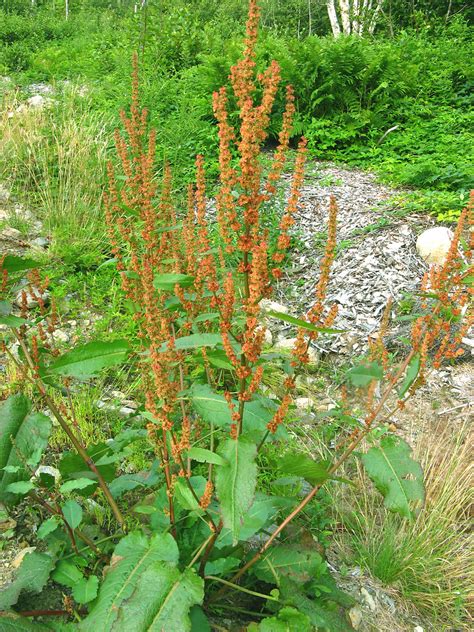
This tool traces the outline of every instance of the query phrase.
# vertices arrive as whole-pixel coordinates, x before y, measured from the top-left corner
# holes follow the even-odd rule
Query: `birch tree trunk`
[[[335,0],[327,0],[327,9],[330,22],[333,34],[336,37],[340,35],[341,31],[335,5]]]
[[[342,33],[346,35],[353,34],[362,36],[366,33],[372,35],[375,29],[379,15],[382,9],[383,0],[372,0],[327,0],[327,9],[333,35],[336,37]]]

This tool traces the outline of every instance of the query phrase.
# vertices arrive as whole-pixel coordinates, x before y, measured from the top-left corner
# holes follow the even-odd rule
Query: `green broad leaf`
[[[384,497],[384,505],[390,510],[410,519],[414,514],[413,507],[423,502],[424,498],[423,472],[420,464],[412,459],[410,446],[402,439],[392,436],[384,436],[380,441],[380,447],[374,447],[361,457],[364,466],[369,476]]]
[[[121,495],[138,487],[151,487],[159,482],[160,478],[160,475],[156,468],[152,468],[152,469],[135,473],[122,475],[114,479],[109,486],[109,490],[114,498],[119,498]]]
[[[216,453],[209,450],[197,447],[194,447],[189,449],[187,453],[188,457],[199,462],[204,463],[209,463],[217,465],[225,465],[225,460],[221,456]]]
[[[97,576],[92,575],[87,578],[81,578],[72,588],[72,594],[75,601],[80,604],[85,604],[90,602],[96,598],[98,591],[99,581]]]
[[[0,300],[0,316],[6,316],[10,314],[12,310],[12,304],[9,302],[4,300]]]
[[[331,464],[327,461],[315,461],[308,456],[303,454],[289,454],[278,460],[278,468],[282,473],[300,477],[305,479],[314,486],[324,483],[329,477],[328,470]]]
[[[209,363],[214,367],[226,370],[233,371],[234,367],[228,359],[226,354],[224,350],[220,349],[213,349],[208,351],[206,356]],[[196,361],[196,356],[193,360]],[[203,358],[202,360],[203,364],[204,362]]]
[[[227,462],[218,468],[216,474],[216,490],[221,506],[223,525],[231,530],[234,545],[239,540],[239,533],[246,513],[252,505],[255,493],[257,478],[257,467],[255,461],[257,452],[256,445],[241,437],[237,439],[227,439],[219,445],[218,453]]]
[[[238,569],[240,565],[240,559],[233,557],[226,557],[220,558],[207,562],[205,570],[207,575],[220,576],[225,576]]]
[[[80,378],[87,378],[95,375],[103,369],[123,363],[127,358],[129,351],[129,343],[125,340],[114,340],[116,341],[104,342],[99,341],[87,343],[72,350],[59,357],[48,369],[49,373]]]
[[[183,350],[196,349],[206,347],[214,347],[222,342],[222,338],[220,334],[215,333],[201,333],[197,334],[193,334],[176,339],[175,342],[174,348],[178,350]],[[168,349],[168,343],[164,343],[160,349],[163,352]]]
[[[63,478],[66,479],[88,478],[97,482],[97,477],[86,465],[81,457],[75,452],[70,451],[65,453],[59,464],[58,468]],[[113,455],[113,451],[110,445],[105,443],[92,445],[87,448],[87,454],[97,466],[99,472],[106,482],[112,481],[115,477],[115,467],[113,463],[107,463],[100,465],[97,464],[102,458]]]
[[[418,375],[420,369],[421,363],[421,359],[420,354],[416,353],[412,358],[407,368],[405,377],[399,392],[399,397],[403,398],[406,393],[415,381]]]
[[[154,276],[154,286],[156,289],[168,291],[173,291],[176,285],[183,287],[188,287],[192,285],[194,281],[194,277],[190,275],[181,274],[175,273],[165,273]]]
[[[141,514],[150,515],[156,512],[157,508],[155,506],[151,505],[138,505],[133,508],[133,512]]]
[[[64,483],[60,487],[60,492],[65,494],[71,492],[75,490],[82,490],[88,487],[95,486],[96,482],[88,478],[79,478],[68,481]]]
[[[367,386],[374,380],[381,380],[383,377],[383,368],[376,362],[372,362],[365,364],[360,364],[350,369],[347,373],[347,377],[354,386],[359,387]]]
[[[0,500],[10,504],[19,501],[18,494],[24,494],[25,480],[31,476],[30,470],[34,470],[39,463],[43,452],[47,445],[52,425],[50,418],[40,413],[30,413],[31,403],[22,393],[7,398],[0,406],[0,469],[0,489]],[[12,483],[23,482],[18,489],[10,487]]]
[[[60,523],[58,516],[53,516],[43,522],[38,529],[37,534],[36,534],[39,539],[43,539],[47,537],[51,533],[56,530]]]
[[[89,615],[78,624],[76,628],[79,632],[95,632],[99,630],[119,632],[187,632],[192,628],[189,613],[192,606],[201,604],[204,596],[203,581],[192,569],[187,569],[182,572],[177,568],[179,553],[176,542],[170,534],[156,534],[149,539],[141,533],[131,533],[123,538],[116,547],[97,597],[92,606]]]
[[[18,482],[11,483],[7,486],[5,491],[13,494],[23,496],[29,493],[34,487],[34,483],[30,481],[16,481]]]
[[[19,567],[15,572],[13,580],[0,589],[0,611],[7,610],[17,602],[21,592],[24,591],[31,593],[40,593],[48,581],[50,573],[54,566],[55,562],[53,558],[48,554],[32,551],[25,555]]]
[[[207,385],[194,383],[190,390],[190,396],[191,402],[198,415],[205,421],[221,427],[230,428],[232,421],[228,405],[223,395],[215,392]],[[276,403],[266,398],[257,398],[245,404],[243,420],[243,434],[249,438],[258,441],[266,430],[268,422],[272,419],[277,407]],[[278,438],[283,438],[287,435],[281,425],[275,436]],[[233,399],[235,407],[238,407],[238,401]]]
[[[177,503],[184,509],[191,511],[200,510],[200,506],[189,487],[184,478],[178,478],[174,487],[175,498]],[[189,481],[197,497],[200,498],[204,493],[206,485],[206,479],[201,476],[191,476]]]
[[[205,313],[201,314],[194,318],[193,322],[196,323],[219,320],[218,319],[220,318],[220,314],[216,312],[211,312],[213,313]]]
[[[13,273],[26,270],[40,267],[40,263],[30,258],[25,258],[19,257],[15,255],[6,255],[3,260],[3,262],[0,262],[0,270],[5,270],[9,273]]]
[[[12,611],[0,613],[0,632],[52,632],[52,628],[36,621],[30,620]]]
[[[321,333],[328,334],[333,334],[344,333],[345,330],[331,328],[319,327],[313,324],[303,320],[297,318],[283,312],[273,311],[271,310],[264,313],[269,316],[278,319],[304,329]]]
[[[76,529],[82,521],[83,513],[82,507],[74,500],[69,500],[62,505],[62,511],[67,522],[71,529]]]
[[[253,574],[260,580],[278,585],[281,577],[286,577],[297,583],[304,584],[318,577],[322,577],[328,572],[326,562],[318,552],[314,549],[296,545],[280,545],[272,547],[254,566]]]
[[[201,607],[197,606],[193,606],[190,611],[189,616],[191,624],[190,632],[212,632],[209,622]]]
[[[18,317],[13,315],[9,315],[5,316],[1,316],[0,319],[0,324],[3,325],[13,328],[17,328],[26,323],[27,323],[27,320]]]
[[[259,624],[255,623],[251,624],[248,628],[248,632],[310,632],[314,629],[308,616],[294,608],[288,606],[281,609],[276,616],[263,619]]]
[[[286,605],[294,607],[299,612],[305,615],[310,619],[313,629],[334,632],[350,632],[354,630],[345,618],[344,613],[337,605],[327,601],[315,600],[308,597],[305,593],[303,587],[286,577],[282,577],[279,588],[280,589],[281,599]]]
[[[83,579],[83,575],[81,571],[72,563],[66,560],[61,560],[54,571],[51,576],[54,581],[62,585],[72,588],[81,580]]]

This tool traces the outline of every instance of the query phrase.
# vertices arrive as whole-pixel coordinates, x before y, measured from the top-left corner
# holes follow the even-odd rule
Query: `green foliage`
[[[384,496],[384,503],[387,508],[407,518],[412,518],[416,508],[424,499],[423,473],[420,465],[411,458],[411,448],[406,442],[399,438],[389,436],[381,438],[380,447],[373,447],[365,454],[361,458],[365,468],[370,477],[374,482],[377,488]]]
[[[257,481],[257,468],[255,461],[257,451],[256,445],[242,438],[228,439],[218,446],[218,454],[225,460],[224,464],[218,467],[216,474],[216,490],[221,505],[222,517],[225,526],[231,530],[234,545],[238,540],[243,520],[246,513],[252,505]]]
[[[133,533],[122,539],[115,549],[110,567],[89,615],[79,624],[78,629],[84,632],[101,629],[136,632],[147,630],[154,631],[185,632],[191,629],[189,611],[192,606],[201,603],[203,598],[203,583],[193,570],[187,569],[183,572],[179,571],[177,565],[179,554],[176,542],[170,534],[156,534],[148,540],[143,534]]]
[[[0,610],[6,610],[16,603],[22,591],[33,593],[40,593],[44,587],[54,566],[54,560],[52,556],[46,553],[40,553],[36,551],[32,551],[25,554],[12,582],[8,585],[0,589]]]
[[[126,359],[129,352],[129,345],[127,341],[123,340],[117,340],[108,342],[95,341],[78,347],[62,355],[48,367],[48,371],[52,374],[75,377],[84,379],[93,376],[106,367],[111,367],[123,363]]]
[[[23,394],[12,396],[0,405],[0,473],[0,501],[11,503],[19,500],[17,494],[27,493],[34,486],[24,479],[30,479],[31,473],[39,463],[43,452],[47,445],[51,429],[51,419],[42,413],[30,413],[31,403]],[[26,483],[26,489],[17,486]],[[11,485],[17,485],[16,489]]]

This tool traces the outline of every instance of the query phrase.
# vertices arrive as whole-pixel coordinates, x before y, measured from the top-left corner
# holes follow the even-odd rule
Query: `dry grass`
[[[472,434],[466,425],[453,432],[447,427],[421,435],[413,453],[424,468],[426,492],[425,506],[414,521],[410,522],[390,513],[384,508],[380,497],[367,479],[361,468],[357,471],[355,488],[348,486],[339,490],[336,505],[339,509],[338,517],[344,526],[344,531],[338,542],[341,555],[366,568],[385,585],[393,587],[399,595],[413,604],[420,614],[432,622],[434,630],[459,629],[472,629],[472,604],[474,580],[473,543],[470,521],[473,497],[474,469],[472,463]]]

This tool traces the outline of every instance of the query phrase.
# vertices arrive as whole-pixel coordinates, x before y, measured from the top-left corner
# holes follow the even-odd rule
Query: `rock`
[[[55,331],[54,331],[52,335],[55,342],[65,343],[69,342],[69,335],[64,331],[60,329],[59,329]]]
[[[418,625],[414,628],[413,632],[424,632],[424,631],[423,627],[422,627]]]
[[[10,192],[4,185],[0,183],[0,203],[4,203],[9,201],[10,196]]]
[[[11,566],[16,569],[18,569],[22,563],[23,559],[27,554],[35,551],[37,547],[25,547],[18,553],[11,563]]]
[[[362,589],[361,587],[361,594],[363,597],[365,602],[369,608],[372,612],[376,610],[376,604],[374,599],[367,590],[363,587]]]
[[[26,305],[29,310],[37,306],[38,306],[38,298],[42,299],[45,305],[49,303],[50,294],[48,290],[40,291],[39,288],[33,287],[31,289],[25,288],[19,291],[16,296],[15,302],[18,307],[22,307],[23,295],[24,291],[26,295]]]
[[[7,227],[0,232],[0,239],[8,240],[21,241],[23,238],[22,233],[18,230],[14,228],[10,227]]]
[[[49,99],[40,94],[36,94],[29,98],[28,98],[26,102],[29,107],[36,108],[42,108],[51,103],[51,99]]]
[[[352,626],[355,630],[359,629],[360,625],[362,622],[362,611],[357,607],[352,607],[349,611],[349,616]]]
[[[49,239],[48,239],[44,237],[37,237],[30,242],[30,245],[33,246],[44,249],[48,248],[50,243]]]
[[[312,406],[314,404],[310,398],[303,397],[299,397],[295,399],[295,404],[298,410],[308,411]]]
[[[448,228],[439,226],[426,230],[419,235],[416,244],[417,253],[423,258],[426,263],[432,264],[443,265],[450,248],[453,235],[452,231]]]
[[[118,409],[118,413],[123,417],[128,417],[134,414],[136,410],[127,406],[123,406]]]
[[[58,469],[52,466],[42,465],[41,465],[36,469],[35,473],[35,477],[37,477],[37,478],[42,474],[44,474],[49,475],[53,477],[55,481],[55,484],[59,482],[61,478],[61,475]]]
[[[260,302],[260,307],[265,311],[273,311],[287,313],[289,312],[289,308],[277,302],[267,299],[262,299]]]
[[[296,338],[284,338],[282,337],[277,340],[275,347],[276,349],[287,350],[291,351],[294,347],[297,340]],[[319,354],[314,348],[310,346],[308,350],[309,361],[312,363],[317,363],[319,360]]]

